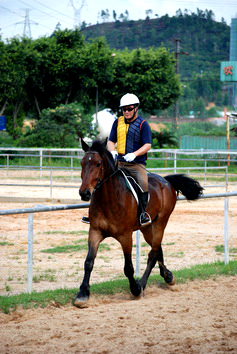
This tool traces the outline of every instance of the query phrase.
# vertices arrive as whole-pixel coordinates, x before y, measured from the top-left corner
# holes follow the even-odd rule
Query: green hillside
[[[215,76],[219,76],[220,62],[229,59],[230,27],[224,22],[217,22],[213,20],[214,16],[211,10],[205,12],[198,10],[197,14],[193,13],[191,15],[183,14],[180,10],[176,16],[170,17],[166,15],[160,18],[152,19],[148,17],[144,20],[134,21],[120,21],[110,22],[89,26],[84,25],[82,31],[87,40],[101,36],[104,36],[111,48],[120,50],[126,48],[131,50],[137,48],[159,47],[163,45],[171,51],[175,53],[175,39],[180,39],[181,43],[180,68],[180,73],[183,81],[190,80],[193,74],[212,72]]]

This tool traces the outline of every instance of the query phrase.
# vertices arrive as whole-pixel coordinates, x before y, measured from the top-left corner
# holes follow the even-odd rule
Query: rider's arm
[[[142,147],[135,151],[134,152],[135,155],[138,156],[145,154],[151,149],[151,144],[149,143],[147,143],[142,146]]]
[[[107,144],[107,149],[110,151],[114,151],[115,149],[116,143],[113,142],[109,140]]]

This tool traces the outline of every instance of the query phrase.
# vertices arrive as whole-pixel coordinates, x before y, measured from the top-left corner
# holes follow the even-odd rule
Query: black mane
[[[117,169],[116,168],[114,160],[112,155],[108,150],[106,146],[107,146],[107,139],[103,140],[95,140],[93,141],[91,146],[89,149],[89,151],[94,151],[98,152],[103,159],[106,158],[109,164],[112,169],[113,170]]]

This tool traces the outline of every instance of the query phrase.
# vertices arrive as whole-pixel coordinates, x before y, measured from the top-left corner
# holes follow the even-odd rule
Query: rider
[[[142,118],[138,113],[140,102],[137,96],[131,93],[127,93],[120,99],[120,108],[122,109],[123,115],[114,121],[110,134],[107,146],[114,158],[118,160],[118,166],[129,172],[136,180],[142,189],[143,191],[140,200],[142,212],[140,216],[140,224],[143,226],[150,224],[151,220],[150,216],[146,211],[148,200],[148,178],[146,169],[145,169],[147,157],[147,152],[151,149],[152,139],[151,129],[147,121]],[[117,143],[117,151],[114,149]]]

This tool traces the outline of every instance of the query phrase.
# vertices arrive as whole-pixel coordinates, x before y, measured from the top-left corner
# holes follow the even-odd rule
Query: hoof
[[[76,297],[73,301],[73,305],[79,308],[84,308],[88,307],[88,303],[89,297],[88,298],[87,296],[78,298]]]
[[[144,291],[142,287],[141,286],[141,290],[139,294],[137,295],[132,294],[132,299],[135,300],[140,300],[144,295]]]
[[[174,276],[172,274],[172,279],[168,278],[170,279],[165,280],[168,285],[172,286],[176,284],[176,280]]]

